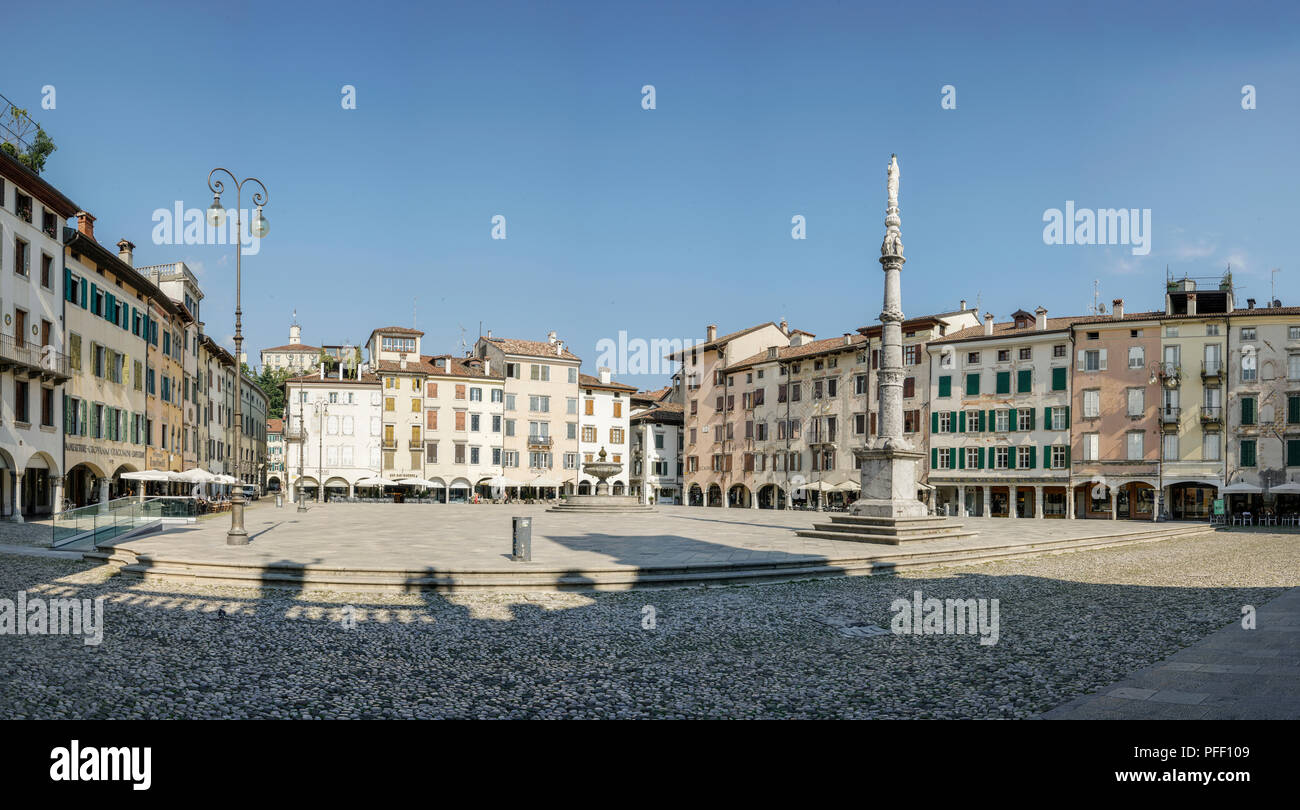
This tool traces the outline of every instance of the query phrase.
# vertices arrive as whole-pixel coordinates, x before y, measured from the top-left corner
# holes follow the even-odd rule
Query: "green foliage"
[[[275,418],[283,418],[286,399],[284,385],[286,380],[295,375],[291,369],[273,369],[265,366],[261,373],[256,378],[258,384],[268,398],[268,419]]]
[[[19,141],[30,141],[30,147],[25,151],[13,143],[8,141],[0,144],[1,149],[38,174],[43,170],[47,157],[58,148],[40,125],[35,123],[24,109],[11,105],[8,112],[8,119],[4,125],[7,130],[18,135]],[[25,133],[35,125],[35,134],[29,138],[25,137]]]

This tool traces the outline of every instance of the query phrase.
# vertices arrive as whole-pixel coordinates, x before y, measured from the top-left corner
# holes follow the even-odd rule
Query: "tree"
[[[268,418],[283,418],[285,405],[285,390],[284,385],[287,380],[295,375],[291,369],[274,369],[264,366],[261,374],[256,377],[256,381],[268,399]]]
[[[47,157],[58,148],[42,127],[31,118],[25,109],[10,104],[7,119],[1,124],[10,137],[0,144],[0,149],[16,159],[32,171],[38,174],[43,170]]]

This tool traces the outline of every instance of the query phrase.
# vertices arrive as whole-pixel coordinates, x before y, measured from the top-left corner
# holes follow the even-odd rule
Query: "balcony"
[[[70,378],[69,359],[67,355],[28,341],[19,344],[13,336],[0,335],[0,372],[12,370],[18,375],[24,375],[29,379],[38,378],[56,383],[65,381]]]
[[[553,439],[549,436],[545,436],[529,435],[527,439],[527,445],[530,450],[534,449],[539,450],[550,450],[553,445]]]
[[[1161,365],[1161,374],[1165,388],[1178,388],[1181,382],[1182,370],[1180,365],[1172,362],[1163,362]]]
[[[1223,378],[1223,361],[1217,360],[1206,360],[1202,362],[1201,376],[1204,384],[1209,385],[1221,385]]]
[[[1177,430],[1181,415],[1181,408],[1174,406],[1167,406],[1159,408],[1159,418],[1161,423],[1162,429],[1169,430],[1176,432]]]
[[[286,427],[282,432],[282,437],[285,442],[302,442],[306,440],[307,434],[305,429],[301,424],[295,427]]]
[[[381,446],[383,450],[397,450],[397,440],[394,438],[385,438],[381,440]]]
[[[1202,425],[1207,427],[1216,426],[1221,428],[1223,423],[1223,410],[1221,406],[1202,406],[1200,416]]]

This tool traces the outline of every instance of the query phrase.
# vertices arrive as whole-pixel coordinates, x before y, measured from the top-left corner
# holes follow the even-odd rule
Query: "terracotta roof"
[[[851,343],[846,344],[844,336],[814,341],[799,346],[779,347],[775,360],[788,361],[845,351],[852,351],[866,346],[869,340],[861,335],[850,335]],[[767,351],[763,351],[726,366],[727,371],[746,368],[765,362],[771,362]]]
[[[279,433],[283,431],[283,418],[272,418],[267,421],[266,429],[268,433]]]
[[[586,388],[599,388],[613,390],[636,392],[636,387],[613,381],[609,383],[602,383],[598,377],[584,374],[579,374],[579,387]]]
[[[672,395],[673,390],[671,386],[665,386],[659,389],[643,391],[639,391],[631,396],[632,401],[643,401],[651,403],[663,401]]]
[[[387,373],[410,374],[428,374],[440,372],[423,356],[420,360],[408,359],[404,369],[400,361],[388,360],[381,360],[370,365],[377,371]]]
[[[677,352],[666,355],[666,359],[682,359],[692,350],[710,350],[716,348],[737,338],[754,332],[769,326],[780,329],[776,323],[770,321],[758,324],[751,327],[717,337],[713,340],[692,346]],[[789,334],[798,332],[812,336],[811,333],[807,333],[800,330],[792,330]]]
[[[409,335],[422,336],[426,333],[418,329],[396,326],[380,327],[373,330],[371,334],[380,333],[389,333]]]
[[[930,341],[931,345],[978,340],[986,340],[1029,337],[1046,332],[1062,331],[1085,319],[1081,315],[1071,317],[1046,318],[1046,330],[1038,330],[1033,326],[1017,329],[1015,320],[994,324],[993,335],[985,335],[983,325],[968,328]],[[1097,320],[1115,320],[1103,316]]]
[[[901,327],[904,331],[911,329],[915,329],[926,326],[936,326],[942,323],[941,319],[932,315],[927,315],[906,320],[902,322]],[[882,335],[883,324],[877,324],[866,326],[858,328],[857,331],[861,334],[868,337],[877,337]]]
[[[684,409],[680,403],[659,403],[647,409],[636,412],[629,417],[629,423],[649,422],[667,424],[684,424]]]
[[[492,343],[502,350],[505,354],[569,360],[580,360],[565,347],[560,354],[556,354],[555,345],[545,341],[536,341],[491,337],[482,338]]]
[[[457,357],[449,355],[422,356],[422,360],[433,369],[428,373],[434,376],[475,378],[484,379],[504,379],[504,369],[494,373],[488,374],[484,372],[482,359],[474,358]],[[441,368],[436,361],[441,359],[447,360],[447,368]]]
[[[81,209],[77,204],[14,157],[0,149],[0,176],[5,177],[51,209],[65,220],[77,214]],[[33,209],[33,220],[39,227],[39,221],[36,216],[37,212]]]
[[[321,347],[317,347],[304,344],[288,344],[280,346],[265,348],[260,351],[265,352],[296,352],[317,354],[321,351]]]

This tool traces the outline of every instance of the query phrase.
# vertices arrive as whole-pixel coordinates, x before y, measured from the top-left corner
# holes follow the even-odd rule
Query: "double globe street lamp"
[[[237,474],[242,472],[243,409],[242,319],[241,298],[242,270],[242,186],[249,182],[257,183],[261,190],[253,192],[252,199],[256,212],[250,226],[251,235],[259,239],[265,237],[269,231],[269,224],[261,212],[270,196],[263,182],[253,176],[240,181],[227,169],[219,167],[210,171],[207,184],[215,197],[207,210],[207,223],[214,228],[221,228],[225,222],[227,214],[220,198],[225,186],[221,179],[215,177],[219,171],[228,176],[234,184],[237,196],[235,241],[237,248],[235,314],[235,360],[237,367],[237,384],[235,412],[235,443],[234,450]],[[247,545],[248,534],[244,526],[244,512],[246,501],[244,496],[241,476],[240,486],[236,489],[232,498],[231,527],[227,535],[227,545]]]

